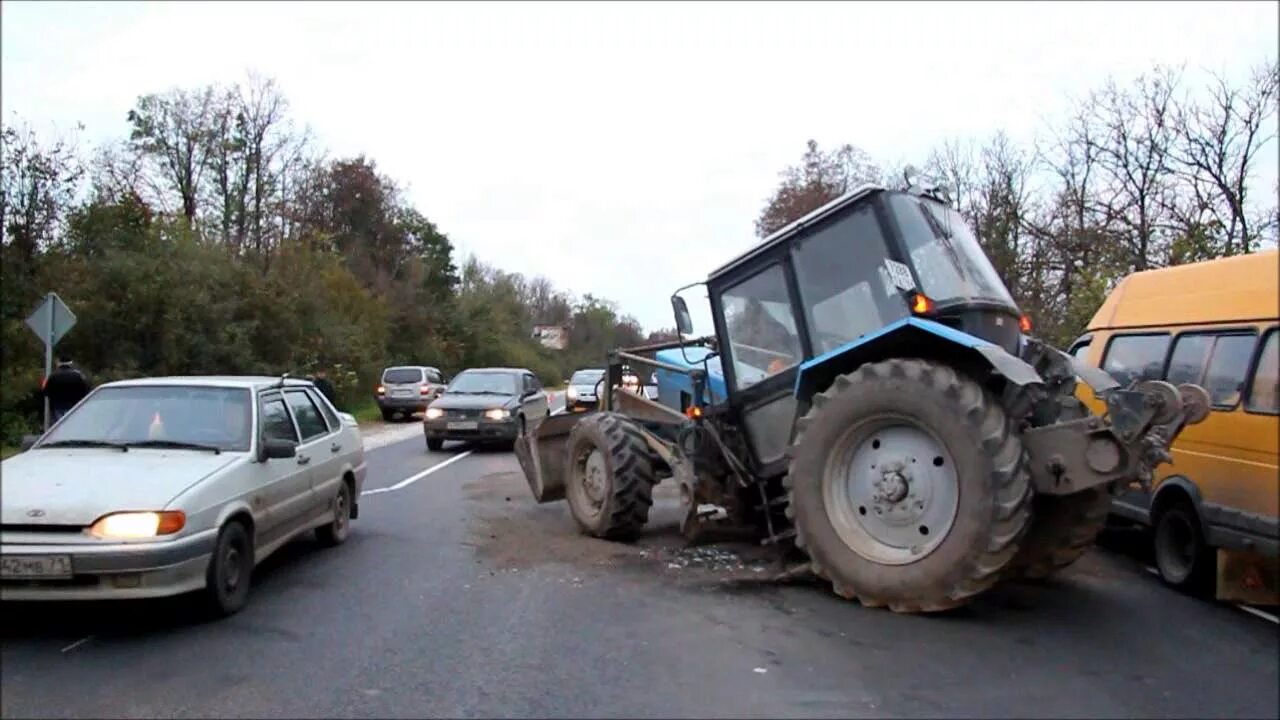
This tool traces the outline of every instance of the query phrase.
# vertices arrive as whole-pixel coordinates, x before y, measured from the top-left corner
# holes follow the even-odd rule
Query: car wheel
[[[381,414],[384,422],[391,422],[395,416],[394,412],[386,409],[382,409]]]
[[[207,570],[204,597],[205,608],[215,617],[225,617],[239,612],[247,602],[254,565],[254,549],[250,534],[242,521],[233,520],[222,528],[215,543],[214,553]]]
[[[1154,551],[1157,569],[1162,579],[1170,586],[1196,596],[1208,596],[1212,593],[1216,572],[1216,553],[1207,544],[1193,507],[1187,501],[1177,501],[1157,511],[1154,521]]]
[[[432,452],[438,452],[442,450],[444,441],[439,438],[427,438],[426,443],[427,449]]]
[[[330,547],[341,544],[346,541],[350,533],[350,516],[352,500],[352,493],[350,485],[344,480],[340,484],[339,489],[334,501],[334,515],[330,524],[322,526],[316,529],[316,535],[321,544]]]

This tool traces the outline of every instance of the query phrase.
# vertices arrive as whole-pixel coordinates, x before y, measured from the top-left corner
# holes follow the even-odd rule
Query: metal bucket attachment
[[[517,438],[515,449],[517,458],[535,499],[539,504],[565,499],[565,456],[568,437],[574,426],[592,413],[568,413],[553,415],[540,421],[526,433]]]

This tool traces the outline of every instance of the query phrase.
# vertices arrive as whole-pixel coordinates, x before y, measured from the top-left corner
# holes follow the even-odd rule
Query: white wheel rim
[[[880,416],[854,425],[838,440],[822,475],[822,494],[828,520],[842,541],[853,551],[869,561],[887,565],[902,565],[919,561],[934,551],[949,533],[958,511],[960,488],[952,455],[933,433],[906,418]]]

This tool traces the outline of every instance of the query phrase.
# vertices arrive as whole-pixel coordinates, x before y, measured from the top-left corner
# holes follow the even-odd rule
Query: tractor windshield
[[[962,215],[953,209],[935,201],[904,194],[893,193],[889,202],[903,236],[903,240],[921,285],[920,291],[942,306],[953,303],[976,300],[996,303],[1016,309],[1016,304]]]

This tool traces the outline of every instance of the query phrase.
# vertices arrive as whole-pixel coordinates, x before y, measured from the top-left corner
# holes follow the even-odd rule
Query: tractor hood
[[[658,351],[655,355],[656,360],[669,364],[692,369],[704,367],[703,361],[710,353],[709,348],[699,347],[676,348]],[[726,383],[723,374],[720,358],[716,356],[706,361],[705,368],[708,374],[707,384],[710,397],[706,398],[709,404],[717,404],[725,402],[728,396]],[[692,393],[692,379],[688,376],[661,368],[656,371],[660,397],[667,397],[668,391]]]

